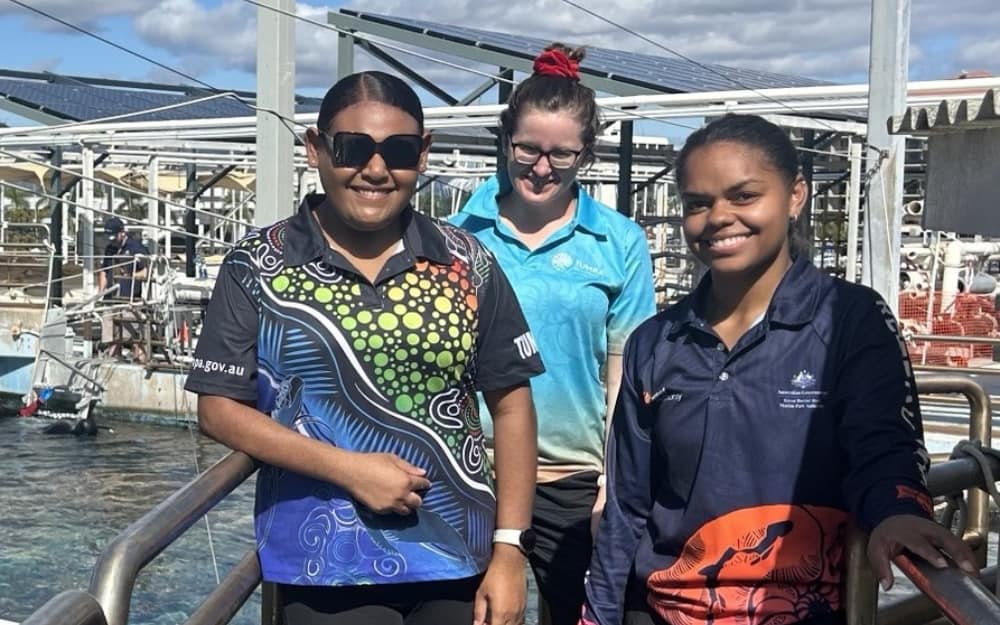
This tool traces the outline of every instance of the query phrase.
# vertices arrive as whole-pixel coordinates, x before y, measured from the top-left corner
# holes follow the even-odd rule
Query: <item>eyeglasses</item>
[[[514,143],[511,137],[512,154],[515,161],[523,165],[535,165],[543,156],[547,157],[551,167],[555,169],[568,169],[576,165],[580,157],[586,149],[574,150],[559,148],[543,152],[538,146],[526,143]]]
[[[402,134],[390,136],[378,143],[367,133],[338,132],[331,136],[321,131],[335,166],[342,167],[363,168],[376,153],[380,155],[388,169],[418,170],[425,139],[419,135]]]

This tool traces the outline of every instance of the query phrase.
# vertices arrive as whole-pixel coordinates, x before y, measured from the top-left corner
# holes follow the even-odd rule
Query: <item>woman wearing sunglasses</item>
[[[539,463],[533,522],[537,542],[530,557],[543,602],[540,612],[544,621],[560,625],[577,623],[584,598],[583,584],[592,546],[592,528],[603,507],[603,464],[606,423],[617,394],[624,341],[633,328],[655,312],[651,263],[644,233],[637,224],[594,200],[577,181],[577,174],[594,160],[593,148],[601,125],[593,91],[580,83],[579,64],[584,52],[553,44],[534,60],[534,74],[516,87],[500,120],[507,162],[498,175],[481,186],[453,221],[476,234],[495,255],[512,282],[545,364],[546,372],[531,382],[539,427]]]
[[[291,625],[484,623],[519,625],[525,601],[525,549],[528,545],[536,459],[536,429],[527,380],[543,369],[511,287],[490,254],[469,233],[413,212],[410,202],[430,146],[418,97],[402,80],[376,71],[344,77],[324,97],[317,125],[305,134],[309,163],[318,170],[325,194],[306,196],[296,216],[249,234],[225,260],[210,303],[187,388],[199,394],[199,424],[208,435],[261,461],[254,512],[258,551],[264,579],[278,584],[284,620]],[[486,454],[474,395],[481,390],[496,423],[496,481]]]

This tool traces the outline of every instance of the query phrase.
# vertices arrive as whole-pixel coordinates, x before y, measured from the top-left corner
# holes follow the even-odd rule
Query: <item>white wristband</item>
[[[493,542],[513,545],[519,547],[521,546],[520,539],[522,530],[512,529],[495,529],[493,537]]]

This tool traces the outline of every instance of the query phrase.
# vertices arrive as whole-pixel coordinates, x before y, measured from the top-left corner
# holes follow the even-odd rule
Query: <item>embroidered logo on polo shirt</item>
[[[572,256],[565,252],[560,252],[551,257],[551,264],[553,268],[558,271],[564,271],[572,267],[574,263]]]
[[[527,332],[514,339],[514,342],[522,359],[526,359],[534,355],[538,352],[534,339],[530,332]]]
[[[796,388],[803,390],[813,388],[816,384],[816,377],[806,370],[803,370],[791,378],[791,385]]]
[[[559,252],[552,256],[550,263],[553,269],[557,271],[562,272],[572,268],[592,275],[599,276],[603,275],[603,271],[598,267],[590,264],[572,256],[567,251]]]
[[[659,401],[668,402],[678,402],[682,400],[683,394],[679,392],[672,392],[665,387],[664,387],[652,394],[647,391],[643,392],[643,400],[646,405],[650,405],[655,402]]]
[[[789,383],[792,389],[779,389],[777,392],[779,400],[779,407],[787,409],[821,409],[827,392],[823,390],[814,390],[818,383],[816,375],[804,368],[790,378]]]

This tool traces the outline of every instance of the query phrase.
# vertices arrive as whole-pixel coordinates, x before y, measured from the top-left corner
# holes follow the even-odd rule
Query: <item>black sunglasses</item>
[[[380,155],[388,169],[414,170],[419,168],[424,142],[423,136],[406,134],[393,135],[377,143],[370,135],[362,133],[338,132],[331,136],[325,132],[321,131],[335,166],[342,167],[363,168],[376,153]]]

